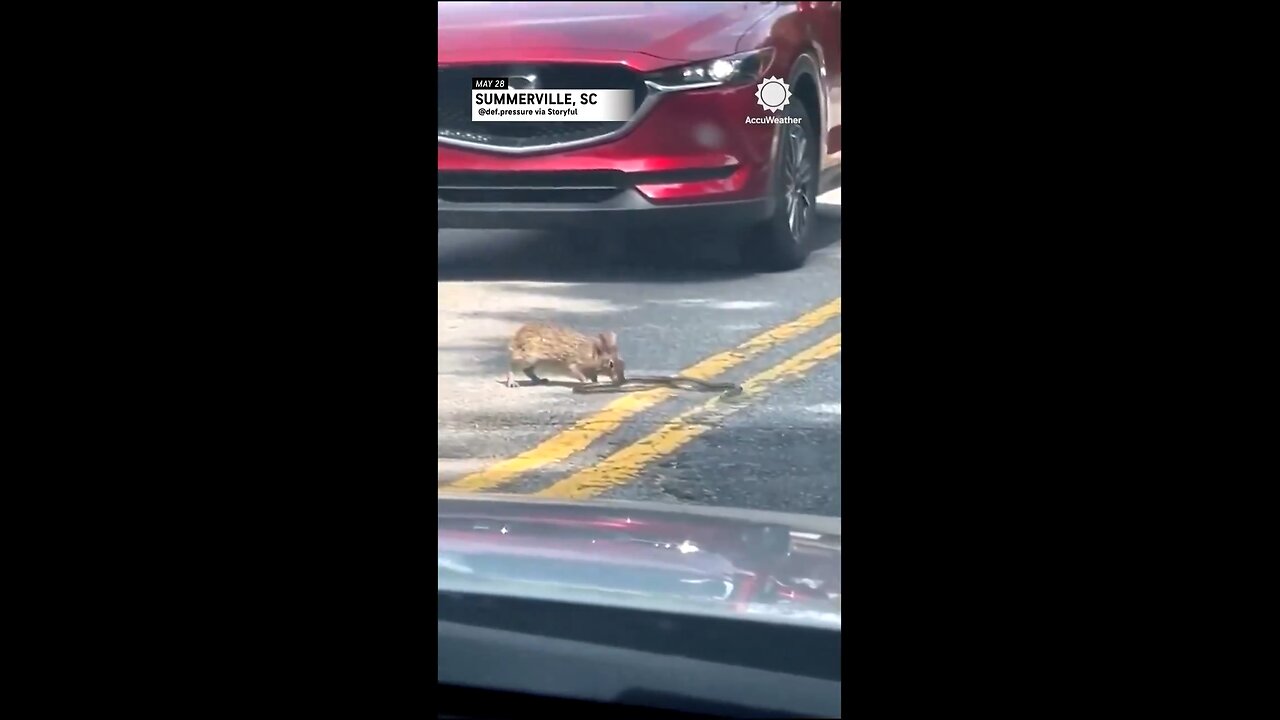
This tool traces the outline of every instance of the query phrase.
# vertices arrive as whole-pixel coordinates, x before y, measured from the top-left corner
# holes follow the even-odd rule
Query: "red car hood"
[[[745,31],[774,9],[774,3],[742,2],[625,2],[607,3],[561,2],[450,2],[438,4],[438,63],[507,62],[584,59],[594,54],[606,55],[621,53],[637,54],[669,61],[687,62],[725,56],[739,51],[738,43]]]

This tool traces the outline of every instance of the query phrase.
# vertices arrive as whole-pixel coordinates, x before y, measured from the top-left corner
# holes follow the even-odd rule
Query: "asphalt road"
[[[717,505],[840,516],[841,263],[839,190],[823,197],[819,247],[803,269],[783,274],[747,274],[734,268],[732,247],[714,231],[652,238],[652,245],[627,253],[612,252],[603,227],[599,237],[491,231],[440,231],[439,240],[438,483],[441,489],[477,492],[510,492],[574,498],[599,497]],[[711,379],[746,383],[742,395],[657,390],[623,395],[577,395],[565,385],[504,387],[507,341],[519,324],[546,319],[588,332],[615,330],[630,375],[689,372]]]

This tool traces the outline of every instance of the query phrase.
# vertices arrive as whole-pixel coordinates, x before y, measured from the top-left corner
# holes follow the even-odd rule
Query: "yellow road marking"
[[[675,395],[675,391],[668,388],[657,388],[623,395],[602,409],[520,455],[496,463],[483,470],[470,474],[444,487],[451,491],[474,492],[486,491],[514,481],[520,474],[561,461],[586,448],[595,440],[615,430],[631,417]],[[771,348],[819,327],[841,313],[841,298],[837,298],[797,318],[750,339],[731,350],[714,355],[678,373],[687,377],[708,380],[763,353]]]
[[[638,476],[645,466],[663,456],[669,455],[707,431],[719,426],[722,419],[746,406],[743,399],[758,395],[781,382],[799,377],[820,362],[841,352],[841,332],[832,336],[755,376],[744,383],[742,395],[725,398],[717,397],[699,407],[678,415],[645,437],[622,449],[593,466],[577,472],[534,494],[546,497],[578,499],[588,498],[629,482]]]

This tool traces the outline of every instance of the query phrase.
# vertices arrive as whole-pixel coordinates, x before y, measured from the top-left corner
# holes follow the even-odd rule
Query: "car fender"
[[[813,80],[819,94],[817,101],[818,109],[818,128],[819,161],[826,156],[827,148],[827,91],[826,84],[819,69],[821,65],[820,61],[816,55],[820,51],[812,47],[808,47],[796,57],[792,65],[787,81],[788,87],[795,87],[800,79],[806,76]]]

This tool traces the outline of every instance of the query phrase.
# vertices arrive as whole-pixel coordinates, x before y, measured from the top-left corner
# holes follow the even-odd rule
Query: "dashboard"
[[[438,623],[438,689],[442,699],[438,717],[465,718],[528,717],[545,711],[560,712],[593,709],[608,717],[720,717],[840,717],[840,630],[792,624],[595,605],[588,606],[536,599],[440,591]]]

